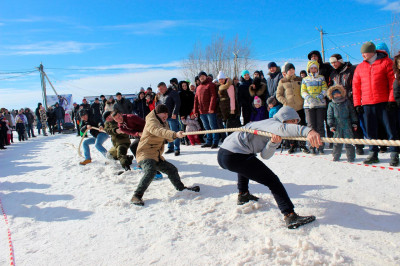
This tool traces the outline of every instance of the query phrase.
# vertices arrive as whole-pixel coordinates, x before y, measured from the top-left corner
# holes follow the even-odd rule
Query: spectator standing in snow
[[[206,130],[211,130],[218,129],[217,116],[216,117],[217,97],[217,93],[215,85],[212,81],[212,78],[207,76],[207,74],[203,71],[199,73],[199,77],[200,85],[197,87],[195,97],[193,111],[195,117],[200,117],[203,125]],[[211,149],[218,148],[220,133],[214,133],[212,134],[207,134],[207,138],[206,143],[201,147],[204,148],[211,147]]]
[[[353,138],[353,131],[357,131],[357,122],[358,118],[351,101],[347,99],[346,95],[346,91],[343,86],[339,85],[334,85],[328,89],[327,96],[333,101],[329,103],[327,113],[327,120],[330,126],[330,130],[334,133],[333,138]],[[341,154],[343,144],[335,143],[333,145],[333,161],[339,161]],[[355,156],[355,150],[354,146],[350,144],[346,144],[346,153],[348,162],[354,162]]]
[[[301,95],[304,99],[304,106],[306,118],[309,127],[310,127],[317,131],[321,136],[325,136],[324,120],[326,116],[326,103],[325,98],[327,87],[324,76],[318,74],[319,65],[317,61],[309,61],[307,65],[308,76],[303,79],[301,89]],[[315,155],[318,153],[324,154],[324,147],[322,144],[317,151],[315,147],[311,148],[311,154]]]
[[[283,76],[280,69],[275,62],[270,62],[268,65],[269,72],[267,75],[267,80],[266,78],[267,83],[268,93],[266,96],[266,98],[270,97],[271,96],[275,96],[279,81],[283,78]]]
[[[63,107],[59,106],[58,102],[57,104],[56,102],[54,112],[56,117],[57,123],[57,127],[59,135],[62,131],[62,127],[64,127],[64,123],[65,111]]]
[[[268,112],[266,107],[262,100],[257,96],[254,97],[253,106],[253,110],[251,115],[250,122],[260,121],[268,118]]]
[[[250,86],[253,82],[253,81],[250,77],[249,71],[247,70],[243,70],[241,74],[240,81],[239,86],[238,84],[237,97],[238,105],[240,112],[243,117],[243,123],[244,125],[250,122],[252,110],[252,102],[253,100],[250,94],[249,90]]]
[[[28,108],[26,108],[25,111],[25,115],[27,119],[27,131],[29,138],[33,137],[37,137],[34,134],[33,124],[35,119],[30,109]]]
[[[179,95],[178,90],[173,89],[170,85],[169,89],[164,82],[160,82],[157,87],[158,87],[160,94],[158,104],[162,104],[166,105],[169,111],[167,121],[171,130],[176,132],[180,131],[179,119],[179,115],[181,104]],[[165,152],[166,154],[174,152],[175,156],[180,156],[180,141],[177,137],[173,142],[168,142],[168,150]]]
[[[394,78],[393,67],[393,63],[386,52],[382,50],[377,50],[373,42],[365,42],[361,48],[361,53],[364,61],[358,65],[354,73],[353,84],[353,99],[355,108],[358,114],[363,116],[368,139],[378,139],[378,128],[384,128],[387,134],[389,140],[398,140],[396,129],[397,106],[394,98],[393,89]],[[370,145],[369,150],[369,154],[367,158],[363,163],[367,164],[379,163],[378,154],[379,150],[377,146]],[[390,165],[396,167],[399,163],[399,148],[392,145],[389,149],[391,158]]]
[[[126,114],[132,114],[133,112],[133,105],[130,101],[123,97],[122,98],[122,94],[119,92],[115,94],[117,99],[114,106],[114,110],[119,110],[121,113]]]

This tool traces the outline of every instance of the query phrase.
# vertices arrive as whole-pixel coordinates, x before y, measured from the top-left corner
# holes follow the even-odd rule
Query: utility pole
[[[318,29],[316,30],[320,32],[321,44],[322,58],[322,62],[325,62],[325,54],[324,50],[323,35],[326,34],[327,34],[327,33],[323,31],[323,30],[321,25],[319,30],[317,27],[314,28]]]
[[[237,50],[235,54],[235,52],[233,52],[234,58],[234,72],[236,77],[240,77],[238,75],[238,66],[237,62],[239,50]]]
[[[41,82],[42,90],[43,104],[46,110],[47,110],[47,101],[46,88],[45,75],[43,69],[43,67],[42,62],[38,68],[37,66],[38,71],[39,69]]]

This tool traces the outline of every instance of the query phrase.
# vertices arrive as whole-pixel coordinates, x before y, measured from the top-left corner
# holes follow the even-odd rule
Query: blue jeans
[[[167,121],[171,130],[175,132],[178,132],[180,129],[180,127],[178,119],[176,119],[168,118]],[[180,151],[180,139],[178,138],[173,141],[174,142],[169,142],[168,145],[168,150],[171,150]]]
[[[102,156],[106,156],[107,150],[101,145],[108,139],[108,135],[106,133],[102,133],[102,132],[98,134],[96,138],[92,137],[89,138],[84,141],[83,140],[83,144],[84,156],[86,160],[91,160],[90,151],[89,145],[95,144],[95,148],[101,153],[104,155]]]
[[[64,125],[64,119],[57,119],[57,123],[58,131],[61,132],[61,125],[60,124]]]
[[[216,114],[214,113],[211,114],[200,114],[200,118],[202,121],[203,125],[206,130],[217,129],[218,129]],[[207,134],[207,137],[206,144],[212,145],[211,144],[219,145],[219,138],[220,134],[218,133],[214,133],[210,134]]]

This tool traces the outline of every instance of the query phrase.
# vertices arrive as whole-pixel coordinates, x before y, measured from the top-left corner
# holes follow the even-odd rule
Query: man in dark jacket
[[[75,122],[77,131],[77,136],[80,136],[80,122],[79,111],[80,107],[75,101],[73,104],[74,109],[73,107],[72,118],[72,120]]]
[[[94,121],[98,123],[102,121],[102,117],[100,107],[101,109],[101,106],[98,98],[95,98],[95,100],[93,104],[91,106],[91,113],[92,111]]]
[[[103,114],[105,109],[105,107],[107,100],[105,96],[103,95],[101,95],[100,98],[100,110],[101,114]]]
[[[270,62],[268,65],[269,72],[267,75],[267,80],[266,78],[267,84],[268,92],[266,96],[265,97],[267,100],[270,96],[274,96],[275,98],[277,88],[280,80],[283,78],[283,74],[281,73],[281,69],[279,68],[275,62]]]
[[[216,117],[217,97],[217,93],[215,85],[212,81],[211,77],[208,77],[206,73],[203,71],[198,74],[200,83],[196,90],[193,112],[196,117],[200,116],[203,125],[206,130],[211,130],[218,129],[217,116]],[[203,148],[210,147],[213,149],[218,148],[220,133],[214,133],[212,134],[207,134],[207,139],[205,144],[201,146]]]
[[[163,81],[158,84],[158,88],[161,94],[159,100],[158,104],[163,104],[167,106],[168,110],[168,117],[167,121],[171,130],[176,132],[180,131],[179,118],[179,114],[181,103],[178,91],[170,87],[169,89]],[[175,152],[175,156],[180,155],[180,141],[177,137],[173,142],[168,143],[168,150],[164,153],[170,153]]]
[[[132,114],[133,112],[133,104],[128,100],[124,98],[120,92],[119,91],[116,95],[117,100],[114,106],[114,110],[119,110],[121,113],[126,114]]]
[[[81,132],[84,133],[88,129],[93,137],[88,138],[83,141],[83,145],[84,155],[85,160],[79,163],[81,165],[85,165],[92,162],[91,160],[89,144],[90,145],[94,144],[96,149],[104,156],[106,157],[107,151],[102,145],[108,138],[108,135],[102,131],[104,126],[103,122],[97,123],[89,116],[89,112],[85,109],[80,110],[81,124]],[[96,130],[91,127],[98,127],[101,131]]]
[[[322,60],[322,58],[320,52],[316,50],[312,50],[308,55],[308,59],[310,60],[317,61],[319,64],[319,74],[324,76],[326,82],[328,83],[330,75],[333,69],[329,63],[324,63]]]
[[[333,68],[332,72],[331,72],[328,84],[329,87],[336,85],[340,85],[344,87],[346,91],[346,95],[349,100],[353,103],[352,87],[352,82],[354,73],[356,66],[354,66],[349,62],[344,62],[342,56],[339,54],[333,54],[329,59],[330,64]],[[359,122],[357,122],[357,130],[354,134],[354,137],[358,139],[363,139],[364,135]],[[356,151],[357,155],[363,155],[364,153],[363,149],[364,145],[356,145]]]
[[[64,126],[64,120],[65,112],[63,107],[59,106],[58,102],[57,104],[56,102],[54,112],[55,113],[57,122],[57,126],[59,134],[62,132],[61,127],[61,125]]]
[[[38,103],[38,107],[36,108],[35,113],[37,120],[37,125],[38,135],[40,135],[40,131],[42,127],[41,119],[39,111],[42,105],[41,103]]]
[[[25,111],[25,116],[26,116],[28,121],[26,122],[28,122],[27,131],[29,138],[33,137],[37,137],[34,134],[33,128],[34,118],[34,117],[29,108],[26,108]]]

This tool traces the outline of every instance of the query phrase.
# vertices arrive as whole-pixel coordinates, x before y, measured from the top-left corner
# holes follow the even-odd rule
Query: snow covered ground
[[[183,182],[187,185],[200,185],[200,193],[175,191],[167,178],[153,182],[144,196],[145,207],[131,206],[129,201],[141,177],[141,171],[130,171],[119,176],[115,174],[120,168],[119,164],[112,162],[105,164],[105,159],[92,149],[93,163],[86,166],[78,166],[79,158],[73,146],[77,147],[80,139],[74,135],[57,135],[38,138],[8,146],[8,150],[0,152],[0,198],[9,223],[5,223],[4,216],[0,217],[0,265],[10,265],[8,230],[10,230],[16,265],[265,265],[400,265],[400,226],[399,171],[375,168],[342,162],[333,163],[329,154],[322,156],[286,156],[286,151],[265,162],[281,178],[300,215],[314,214],[318,218],[315,222],[295,230],[287,229],[271,195],[266,187],[254,183],[250,184],[250,191],[261,198],[259,202],[237,206],[236,175],[220,168],[216,162],[216,150],[182,146],[181,156],[167,155],[166,159],[178,166]],[[389,155],[383,153],[380,166],[388,166]],[[355,163],[360,163],[365,156],[360,156]]]

